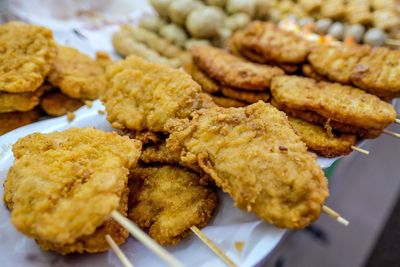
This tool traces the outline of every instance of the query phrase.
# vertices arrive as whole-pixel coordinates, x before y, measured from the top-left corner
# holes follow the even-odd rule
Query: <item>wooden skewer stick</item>
[[[400,124],[400,119],[395,119],[395,123]]]
[[[356,146],[351,146],[351,149],[360,153],[367,155],[369,155],[370,152],[364,149],[360,148]]]
[[[215,254],[229,266],[232,267],[237,267],[237,265],[219,249],[208,237],[195,226],[192,226],[190,229],[198,238],[202,240],[204,244],[208,246]]]
[[[391,136],[398,138],[400,138],[400,133],[396,133],[388,130],[383,130],[383,134],[384,133]]]
[[[111,211],[111,217],[115,220],[125,228],[139,241],[145,246],[158,256],[164,260],[169,266],[174,267],[184,267],[184,265],[180,262],[173,256],[167,251],[152,239],[138,227],[132,222],[117,211]]]
[[[124,267],[134,267],[133,265],[126,256],[115,242],[110,235],[107,234],[105,237],[106,240],[110,246],[113,251],[120,260]]]
[[[338,222],[346,226],[350,225],[349,224],[349,221],[348,221],[342,217],[341,217],[339,213],[338,213],[332,209],[325,205],[322,207],[322,211],[328,215],[329,216],[333,218]]]

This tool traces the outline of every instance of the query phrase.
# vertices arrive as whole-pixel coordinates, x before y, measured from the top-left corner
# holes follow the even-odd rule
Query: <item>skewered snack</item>
[[[302,67],[302,74],[306,77],[308,77],[318,81],[323,81],[327,79],[316,72],[311,64],[303,64]]]
[[[202,88],[206,93],[212,94],[216,93],[220,91],[221,87],[218,83],[209,77],[194,64],[190,64],[185,67],[186,71],[192,76],[193,80],[197,82]]]
[[[400,96],[400,82],[398,78],[400,71],[400,51],[391,50],[386,48],[373,48],[369,54],[362,58],[354,68],[351,77],[353,83],[357,86],[371,93],[384,98],[392,98]]]
[[[4,186],[5,190],[4,199],[7,206],[11,211],[11,220],[17,230],[38,241],[39,245],[46,249],[54,250],[62,254],[77,252],[100,252],[108,249],[108,245],[104,238],[106,234],[111,235],[116,242],[120,244],[127,238],[128,233],[117,223],[109,218],[111,212],[116,209],[126,215],[127,209],[126,195],[129,168],[135,167],[141,151],[141,142],[122,137],[115,133],[107,133],[94,129],[72,129],[61,132],[46,134],[35,133],[21,139],[13,146],[15,161],[8,173]]]
[[[328,131],[319,125],[315,125],[299,119],[291,117],[289,117],[289,122],[301,139],[307,146],[308,148],[324,157],[335,157],[348,154],[352,152],[352,148],[356,143],[357,139],[355,135],[347,134],[334,134],[327,132]]]
[[[247,105],[247,103],[230,98],[219,96],[211,95],[212,99],[215,103],[218,106],[227,108],[234,107],[243,107]]]
[[[292,76],[281,76],[273,79],[271,87],[271,93],[274,101],[280,109],[295,117],[298,117],[311,123],[315,123],[329,126],[342,132],[359,134],[358,135],[371,138],[377,137],[382,131],[385,128],[396,119],[396,113],[392,105],[381,100],[377,97],[354,87],[341,85],[336,83],[320,82],[307,78]]]
[[[255,103],[261,100],[262,101],[266,102],[270,99],[270,94],[267,92],[261,92],[245,90],[242,90],[234,88],[226,87],[222,87],[221,92],[224,96],[237,100],[245,102],[250,104]]]
[[[37,90],[43,82],[45,77],[49,72],[54,62],[56,55],[56,50],[55,45],[51,31],[43,27],[30,25],[20,22],[10,22],[0,26],[1,49],[0,60],[0,91],[4,92],[13,93],[33,92]]]
[[[0,135],[2,135],[15,129],[34,122],[38,120],[40,116],[40,111],[36,109],[25,112],[18,112],[0,113]]]
[[[314,48],[308,57],[308,59],[311,64],[313,68],[318,74],[327,77],[330,81],[338,82],[344,84],[352,84],[351,77],[354,68],[359,61],[368,54],[370,50],[370,46],[350,45],[319,45],[318,47]]]
[[[53,91],[46,93],[42,98],[40,102],[41,109],[42,108],[48,115],[53,116],[61,116],[67,114],[68,112],[72,112],[83,106],[84,103],[81,100],[69,97],[65,95],[58,91]]]
[[[266,62],[270,62],[296,64],[304,62],[309,54],[311,48],[311,44],[294,33],[285,31],[280,29],[274,24],[257,21],[250,23],[246,28],[235,33],[232,38],[233,46],[238,50],[240,54],[246,55],[245,51],[249,51],[253,54],[256,54]]]
[[[152,238],[162,245],[176,245],[186,236],[190,234],[190,227],[195,226],[202,228],[208,224],[217,205],[218,200],[217,195],[210,187],[200,184],[200,175],[181,167],[170,165],[162,165],[164,166],[148,167],[143,166],[133,169],[130,175],[129,184],[130,191],[129,200],[129,218],[133,220],[137,225],[147,231]]]
[[[280,68],[248,62],[241,58],[230,54],[226,51],[208,46],[196,46],[191,49],[192,57],[195,64],[210,77],[227,86],[239,88],[245,90],[253,90],[264,91],[270,87],[271,79],[276,76],[281,75],[284,73]]]
[[[106,85],[103,68],[95,60],[73,48],[60,45],[57,45],[57,55],[54,67],[49,75],[48,80],[52,85],[56,86],[65,94],[73,98],[86,99],[97,99],[105,91]]]
[[[253,212],[262,219],[279,227],[291,228],[296,229],[305,227],[318,218],[323,204],[328,195],[327,181],[316,161],[316,156],[308,152],[306,147],[290,126],[285,114],[279,111],[270,105],[261,101],[243,108],[231,108],[227,109],[219,107],[201,110],[194,113],[191,121],[179,120],[171,120],[167,126],[171,134],[167,141],[167,147],[180,154],[183,162],[189,165],[198,165],[215,180],[216,184],[231,196],[238,207],[244,210]]]
[[[109,87],[102,99],[108,113],[107,118],[111,123],[113,127],[120,129],[128,129],[136,131],[150,130],[156,132],[163,132],[166,121],[172,118],[187,118],[193,111],[213,104],[210,98],[202,92],[201,87],[184,71],[173,69],[167,66],[148,62],[138,57],[131,56],[126,59],[115,63],[108,67],[106,74],[109,83]]]
[[[33,92],[18,93],[14,93],[0,92],[0,113],[19,111],[27,111],[31,110],[37,106],[40,102],[40,98],[44,92],[48,85],[43,85]]]

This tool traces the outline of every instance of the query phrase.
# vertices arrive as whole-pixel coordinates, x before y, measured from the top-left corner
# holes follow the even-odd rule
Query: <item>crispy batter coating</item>
[[[221,86],[218,83],[218,82],[209,77],[201,70],[194,64],[190,64],[186,66],[185,65],[185,70],[192,76],[193,80],[197,82],[202,88],[205,92],[210,94],[214,94],[220,91]]]
[[[103,69],[103,71],[105,71],[107,66],[111,64],[113,61],[109,54],[107,52],[103,51],[97,51],[96,54],[96,63],[102,67]]]
[[[326,78],[317,73],[314,69],[312,65],[308,64],[303,64],[302,67],[302,74],[306,77],[308,77],[318,81],[326,81]]]
[[[190,226],[196,226],[201,228],[206,226],[210,221],[218,201],[217,194],[209,187],[200,184],[200,175],[178,166],[166,165],[159,167],[140,167],[133,170],[130,177],[129,184],[130,192],[129,201],[130,205],[129,216],[137,225],[147,231],[152,238],[162,245],[176,245],[186,236],[190,234]]]
[[[58,91],[53,91],[46,93],[42,98],[40,102],[41,107],[48,115],[53,116],[61,116],[67,114],[68,112],[72,112],[80,108],[84,104],[81,100],[69,97]]]
[[[265,90],[269,88],[273,77],[284,74],[282,70],[276,67],[249,62],[239,57],[230,54],[224,50],[205,45],[191,47],[191,52],[194,63],[210,77],[227,86],[251,90]]]
[[[310,149],[316,152],[322,156],[330,158],[348,154],[352,152],[351,146],[355,145],[357,141],[356,135],[346,134],[336,134],[338,135],[329,134],[326,129],[318,125],[315,125],[299,119],[291,117],[289,117],[290,124],[306,145]]]
[[[60,88],[63,93],[73,98],[86,99],[97,99],[102,95],[106,88],[106,84],[103,67],[93,59],[74,48],[60,45],[57,45],[57,55],[54,69],[49,73],[48,81],[52,84]]]
[[[0,25],[0,91],[12,93],[33,92],[43,83],[45,77],[49,72],[54,62],[56,55],[56,49],[51,30],[43,27],[30,25],[20,22],[11,22]]]
[[[338,82],[344,84],[351,84],[351,76],[354,68],[359,61],[370,52],[370,47],[366,46],[356,45],[346,45],[320,45],[314,48],[310,54],[308,59],[311,64],[313,68],[318,74],[323,76],[334,82]]]
[[[214,108],[197,111],[191,121],[170,121],[167,126],[171,133],[167,141],[167,147],[173,150],[180,151],[182,161],[189,165],[198,165],[211,176],[220,187],[232,197],[239,208],[248,211],[252,211],[262,219],[279,227],[296,229],[305,227],[318,218],[323,204],[328,195],[327,181],[317,162],[314,154],[307,152],[307,148],[291,127],[285,114],[268,104],[260,101],[244,108]]]
[[[386,48],[373,48],[370,53],[359,62],[354,68],[351,78],[354,84],[367,91],[380,97],[391,98],[400,96],[400,82],[399,78],[400,72],[400,51],[391,50]]]
[[[381,100],[377,97],[354,87],[341,85],[336,83],[320,82],[308,78],[292,76],[279,76],[272,81],[271,92],[274,99],[278,104],[294,110],[312,111],[328,119],[361,128],[370,129],[381,130],[385,128],[396,119],[396,113],[392,105]]]
[[[275,24],[257,21],[248,24],[246,28],[235,33],[232,38],[232,42],[236,43],[235,47],[241,51],[250,51],[254,54],[256,54],[263,58],[268,62],[286,63],[295,64],[302,63],[306,60],[311,48],[311,44],[294,33],[285,31],[278,28]]]
[[[15,162],[8,172],[4,187],[4,200],[7,206],[11,211],[11,221],[19,231],[33,238],[40,240],[44,247],[66,253],[73,252],[75,247],[79,253],[87,249],[79,245],[73,246],[74,242],[81,242],[80,238],[84,238],[88,246],[88,251],[102,251],[103,244],[96,250],[97,233],[91,240],[91,235],[109,219],[110,212],[119,207],[122,195],[126,189],[129,169],[135,167],[141,151],[141,142],[122,137],[115,133],[108,133],[89,128],[78,129],[74,128],[65,131],[46,134],[35,133],[21,139],[16,142],[13,147]],[[47,241],[54,245],[48,245]]]
[[[38,120],[40,116],[40,111],[36,109],[25,112],[16,112],[4,113],[0,113],[0,135],[2,135],[15,129],[34,122]]]
[[[155,132],[163,132],[165,123],[171,118],[187,118],[193,111],[209,105],[214,105],[209,97],[203,93],[200,86],[190,78],[192,77],[183,71],[174,69],[164,65],[152,63],[135,56],[131,56],[124,60],[113,64],[107,69],[108,88],[102,100],[106,107],[107,113],[107,119],[111,122],[113,127],[120,129],[127,129],[138,131],[149,130]]]
[[[221,96],[216,96],[212,95],[211,97],[217,106],[228,108],[231,107],[243,107],[247,105],[247,103],[233,99]]]
[[[165,139],[164,141],[151,145],[145,146],[140,157],[140,160],[144,163],[148,164],[150,163],[154,163],[171,164],[178,165],[180,162],[180,154],[178,153],[173,153],[176,151],[169,150],[166,146],[166,144]]]
[[[258,102],[260,100],[266,102],[270,99],[270,94],[267,92],[261,92],[244,90],[236,89],[237,88],[222,87],[221,92],[224,96],[237,100],[245,102],[250,104]]]
[[[40,98],[45,91],[48,85],[41,85],[37,90],[33,92],[19,93],[14,93],[0,92],[0,113],[12,112],[17,111],[27,111],[31,110],[37,106],[40,102]]]

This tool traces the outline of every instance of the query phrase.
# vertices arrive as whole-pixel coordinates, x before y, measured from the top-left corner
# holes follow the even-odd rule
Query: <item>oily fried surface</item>
[[[395,121],[396,113],[392,105],[381,100],[377,97],[354,87],[341,85],[336,83],[320,82],[307,78],[292,76],[282,76],[274,79],[271,88],[271,92],[274,99],[277,103],[291,109],[308,111],[312,111],[326,118],[357,127],[369,129],[382,129],[386,127],[391,123]]]
[[[243,107],[247,105],[247,103],[233,99],[221,96],[216,96],[212,95],[211,97],[217,106],[228,108],[231,107]]]
[[[302,120],[291,117],[289,117],[290,124],[306,145],[310,149],[325,157],[336,157],[342,155],[346,155],[352,152],[351,146],[355,145],[357,140],[355,135],[347,134],[343,134],[337,135],[329,134],[326,129],[318,125],[315,125]]]
[[[40,116],[40,112],[37,109],[25,112],[16,112],[4,113],[0,113],[0,135],[2,135],[6,133],[15,129],[34,122],[38,120]]]
[[[189,116],[191,112],[208,105],[213,105],[211,99],[203,93],[200,86],[190,78],[192,77],[183,71],[174,69],[164,65],[152,63],[135,56],[131,56],[124,60],[113,64],[107,69],[108,88],[102,100],[106,107],[107,115],[107,119],[111,122],[113,127],[121,129],[127,129],[138,131],[149,130],[155,132],[160,132],[164,131],[164,125],[169,118],[185,118]]]
[[[45,91],[48,86],[46,85],[41,85],[37,90],[33,92],[19,93],[14,93],[0,92],[0,113],[10,112],[17,111],[27,111],[31,110],[37,106],[40,102],[40,98]]]
[[[106,86],[103,67],[93,59],[74,48],[60,45],[57,45],[57,55],[54,67],[50,73],[48,79],[50,83],[60,88],[63,93],[73,98],[86,99],[96,99],[100,97],[105,90]]]
[[[96,230],[108,220],[111,211],[119,207],[121,197],[126,188],[129,169],[135,167],[141,151],[141,142],[122,137],[115,133],[108,133],[89,128],[78,129],[72,128],[65,131],[46,134],[37,133],[29,135],[17,141],[13,147],[15,162],[8,172],[4,187],[4,200],[7,206],[11,211],[11,220],[17,230],[32,238],[57,244],[58,246],[74,244],[79,238],[93,234]]]
[[[209,77],[201,70],[194,64],[190,64],[185,67],[186,71],[192,76],[193,80],[197,82],[202,88],[206,93],[213,94],[219,92],[221,87],[218,83],[218,82]]]
[[[254,63],[245,60],[220,49],[205,45],[195,46],[191,48],[191,53],[194,63],[210,77],[227,86],[250,90],[265,90],[270,87],[271,79],[276,76],[284,74],[282,70],[276,67]]]
[[[233,88],[226,87],[222,87],[221,92],[224,96],[241,101],[245,102],[250,104],[255,103],[261,100],[265,102],[269,100],[270,96],[270,94],[266,92],[259,92],[255,91],[241,90]]]
[[[318,74],[327,77],[330,81],[338,82],[344,84],[351,84],[351,75],[356,64],[365,56],[369,53],[370,49],[368,46],[354,45],[346,45],[320,45],[314,48],[310,54],[308,59],[311,64],[313,68]]]
[[[189,165],[199,164],[201,168],[213,178],[218,186],[232,197],[239,208],[253,212],[264,220],[279,227],[290,228],[304,228],[319,217],[323,203],[328,195],[327,181],[321,169],[318,165],[314,154],[307,152],[307,147],[300,139],[289,124],[286,115],[270,105],[261,101],[243,108],[219,108],[204,109],[196,112],[193,119],[184,127],[178,122],[171,121],[168,126],[171,134],[167,141],[167,148],[174,150],[181,151],[181,160]]]
[[[202,228],[208,224],[217,205],[218,200],[217,195],[211,188],[204,186],[199,183],[200,179],[200,175],[177,166],[166,165],[157,167],[140,167],[132,170],[129,182],[130,193],[129,200],[130,205],[129,216],[138,226],[147,231],[152,238],[162,245],[175,245],[179,243],[181,239],[190,234],[190,227],[195,226]]]
[[[145,146],[140,157],[140,160],[144,163],[148,164],[150,163],[154,163],[171,164],[178,165],[180,162],[180,154],[178,153],[173,153],[177,151],[175,151],[169,150],[166,146],[165,140],[155,144]]]
[[[318,81],[325,81],[326,79],[326,78],[317,73],[312,66],[313,65],[307,64],[303,64],[302,67],[302,74],[307,77],[311,78]]]
[[[84,104],[81,100],[69,97],[65,95],[58,91],[52,91],[47,93],[42,97],[42,98],[40,102],[41,107],[48,115],[55,116],[61,116],[74,111],[81,107]]]
[[[10,22],[5,24],[0,25],[0,91],[12,93],[33,92],[43,83],[45,77],[48,73],[54,62],[56,55],[56,49],[53,39],[52,32],[48,29],[43,27],[30,25],[19,22]]]
[[[253,55],[255,54],[263,58],[268,62],[270,61],[280,63],[285,63],[296,64],[304,62],[306,60],[311,48],[311,44],[294,33],[285,31],[280,29],[274,24],[264,22],[257,21],[249,23],[242,31],[235,32],[232,42],[237,44],[232,45],[241,51],[251,51]]]
[[[358,63],[355,67],[351,78],[354,84],[364,89],[373,94],[375,94],[381,97],[391,98],[400,96],[400,82],[399,78],[400,72],[400,51],[392,50],[385,48],[373,48],[371,52]]]

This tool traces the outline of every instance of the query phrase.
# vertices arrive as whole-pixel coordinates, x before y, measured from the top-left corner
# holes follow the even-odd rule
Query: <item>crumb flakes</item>
[[[244,244],[245,245],[243,241],[238,241],[234,243],[235,248],[238,252],[242,252],[244,248]]]

